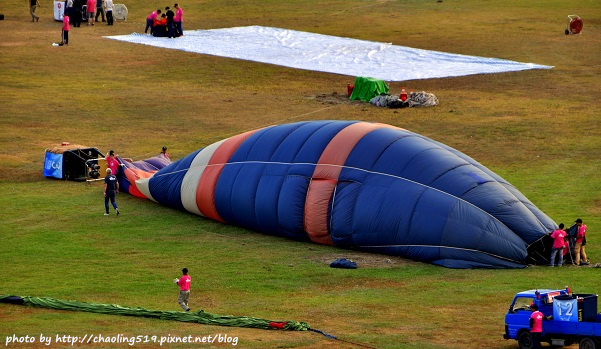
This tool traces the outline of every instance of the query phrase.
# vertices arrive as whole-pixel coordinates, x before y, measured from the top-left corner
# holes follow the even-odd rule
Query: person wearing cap
[[[105,212],[105,216],[109,216],[109,200],[114,208],[117,216],[121,215],[120,214],[116,201],[116,195],[119,190],[119,184],[116,177],[112,174],[112,170],[109,168],[106,169],[107,175],[104,180],[104,192]]]
[[[175,2],[174,7],[176,10],[174,18],[175,34],[175,36],[180,37],[178,36],[183,36],[183,30],[182,26],[183,20],[183,13],[184,15],[183,9],[178,5],[179,4]]]
[[[116,175],[118,170],[119,162],[116,158],[115,155],[114,150],[110,150],[109,153],[110,154],[106,157],[107,167],[111,169],[113,175]]]
[[[554,242],[553,243],[549,266],[553,267],[555,265],[556,255],[559,254],[559,258],[557,266],[561,267],[563,263],[563,252],[565,244],[565,238],[567,234],[563,229],[565,224],[560,223],[558,229],[552,232],[550,235]]]
[[[586,232],[587,226],[583,223],[582,219],[578,218],[575,222],[578,227],[575,244],[575,261],[576,265],[580,265],[581,266],[585,265],[589,265],[589,262],[585,252],[586,238]]]
[[[180,290],[178,298],[178,303],[184,311],[189,312],[190,310],[188,303],[190,294],[190,290],[191,278],[188,274],[188,269],[183,267],[182,272],[182,277],[178,279],[178,278],[174,279],[174,283],[180,287]]]
[[[539,311],[538,307],[535,303],[530,306],[532,313],[529,320],[530,326],[530,332],[532,336],[532,349],[540,349],[541,347],[540,340],[541,342],[541,336],[543,328],[543,321],[548,319],[551,317],[546,317],[543,313]]]

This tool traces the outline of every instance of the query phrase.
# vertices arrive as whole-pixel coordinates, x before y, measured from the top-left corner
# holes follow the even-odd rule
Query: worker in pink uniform
[[[561,267],[563,263],[563,251],[565,244],[565,238],[568,234],[563,230],[564,224],[560,222],[558,230],[553,231],[550,235],[554,242],[553,243],[549,266],[553,267],[555,265],[556,255],[559,254],[559,259],[557,265]]]
[[[190,294],[190,290],[191,278],[188,274],[188,269],[183,267],[182,272],[183,276],[177,280],[177,277],[174,281],[180,288],[178,299],[178,303],[184,311],[189,312],[190,310],[188,303]]]
[[[117,171],[120,164],[119,163],[115,156],[114,150],[110,150],[109,153],[110,154],[106,157],[107,167],[111,169],[113,174],[113,175],[117,175]]]
[[[541,349],[541,343],[540,345],[541,336],[543,329],[543,320],[550,319],[543,314],[543,313],[538,310],[538,306],[536,304],[532,304],[530,308],[531,308],[532,313],[530,317],[530,332],[532,336],[532,349]]]
[[[154,21],[157,20],[158,15],[162,14],[161,13],[161,10],[159,9],[155,11],[154,11],[147,17],[146,24],[145,33],[147,33],[149,28],[150,28],[150,33],[152,36],[154,29]]]
[[[183,16],[184,12],[182,8],[176,3],[174,6],[176,10],[174,18],[175,34],[176,37],[183,36],[183,30],[182,26],[183,20]]]
[[[588,259],[585,252],[586,238],[586,233],[587,227],[580,218],[575,221],[578,227],[574,251],[576,256],[575,255],[576,260],[575,261],[576,265],[589,265]]]

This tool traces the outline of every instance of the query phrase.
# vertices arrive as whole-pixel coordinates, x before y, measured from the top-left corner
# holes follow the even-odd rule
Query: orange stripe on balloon
[[[329,143],[324,150],[314,171],[305,202],[304,222],[305,230],[313,242],[328,245],[333,245],[332,239],[328,227],[328,207],[333,193],[336,187],[341,170],[352,150],[362,137],[373,130],[384,127],[384,124],[375,124],[360,122],[348,126],[339,132]]]

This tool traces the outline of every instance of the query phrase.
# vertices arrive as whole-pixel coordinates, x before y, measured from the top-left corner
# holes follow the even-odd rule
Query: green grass
[[[32,23],[23,1],[5,0],[1,9],[7,19],[0,22],[0,267],[0,294],[33,295],[177,311],[177,288],[170,282],[182,267],[189,267],[193,279],[191,307],[216,313],[302,321],[349,342],[336,342],[317,334],[230,328],[1,305],[0,338],[16,335],[175,335],[180,336],[224,333],[239,337],[238,347],[249,348],[357,348],[349,341],[379,348],[518,348],[515,342],[502,340],[504,314],[513,295],[520,290],[570,285],[575,292],[598,293],[601,287],[596,268],[531,268],[520,270],[452,270],[395,258],[348,251],[264,235],[210,221],[126,195],[117,196],[123,217],[104,217],[100,184],[75,183],[41,178],[44,149],[67,140],[138,159],[154,155],[166,144],[175,160],[222,138],[267,125],[311,119],[352,119],[387,123],[420,133],[465,152],[512,183],[555,221],[568,224],[580,216],[589,226],[588,254],[595,263],[601,251],[598,234],[601,223],[601,128],[599,120],[601,81],[601,4],[590,0],[562,1],[366,1],[362,0],[216,1],[181,3],[186,12],[185,30],[252,25],[274,26],[442,51],[552,65],[554,69],[389,83],[393,93],[403,87],[435,93],[442,104],[434,108],[399,110],[375,108],[359,103],[321,101],[315,96],[341,94],[355,78],[111,41],[101,36],[142,32],[149,11],[167,5],[158,1],[130,0],[128,20],[112,26],[72,28],[69,47],[50,46],[60,38],[60,24],[52,20],[51,5],[42,2],[40,23]],[[564,36],[567,15],[576,13],[585,20],[582,36]],[[361,262],[358,270],[329,269],[327,262],[345,255]]]

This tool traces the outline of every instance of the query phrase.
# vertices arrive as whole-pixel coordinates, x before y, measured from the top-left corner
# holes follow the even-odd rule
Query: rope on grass
[[[315,329],[311,328],[308,328],[309,331],[315,332],[323,335],[328,338],[335,340],[336,340],[357,346],[365,348],[375,349],[375,347],[360,343],[358,343],[338,338],[332,335],[326,333],[320,330]]]

